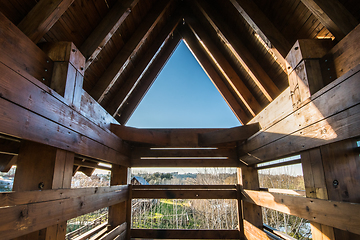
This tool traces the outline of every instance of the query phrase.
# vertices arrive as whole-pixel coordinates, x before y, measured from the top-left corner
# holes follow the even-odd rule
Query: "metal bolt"
[[[335,179],[333,182],[333,186],[336,188],[337,188],[339,184],[338,180]]]
[[[295,47],[295,50],[298,50],[299,48],[300,47]]]
[[[41,79],[44,81],[47,79],[43,78]]]
[[[43,70],[46,72],[49,70],[47,69]]]
[[[44,182],[40,182],[38,186],[39,189],[43,189],[44,187]]]

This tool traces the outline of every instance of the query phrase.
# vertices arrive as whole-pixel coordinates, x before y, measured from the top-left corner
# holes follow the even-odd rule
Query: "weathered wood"
[[[122,86],[106,108],[106,109],[122,123],[124,123],[123,120],[120,121],[122,113],[122,109],[132,102],[130,102],[129,98],[133,93],[139,82],[143,82],[143,78],[151,74],[150,69],[153,68],[153,63],[161,52],[163,54],[164,50],[170,47],[170,49],[177,44],[180,38],[175,30],[180,20],[180,14],[175,14],[162,29],[150,46],[141,58],[141,60],[137,63],[129,77],[125,80]]]
[[[237,118],[242,124],[246,124],[250,119],[250,113],[246,112],[244,107],[241,106],[238,101],[236,95],[231,92],[231,87],[227,85],[217,72],[201,46],[192,32],[192,31],[187,28],[180,29],[181,33],[187,45],[201,66],[204,71],[209,77],[224,99]]]
[[[16,206],[37,203],[52,201],[57,200],[62,200],[72,198],[78,198],[91,195],[99,195],[112,192],[118,192],[127,190],[128,186],[126,185],[115,185],[117,186],[105,187],[97,187],[87,188],[71,189],[67,188],[63,189],[55,189],[36,191],[7,192],[1,193],[0,196],[0,207]]]
[[[19,236],[47,227],[83,214],[91,212],[101,208],[111,206],[127,199],[127,190],[118,192],[117,191],[101,194],[96,194],[72,198],[24,205],[11,207],[0,208],[0,214],[3,216],[8,216],[5,218],[1,218],[0,231],[1,235],[4,240],[10,239]],[[18,225],[22,226],[20,229]]]
[[[131,229],[131,238],[142,238],[165,239],[179,239],[180,236],[182,240],[183,239],[238,239],[238,230],[190,230],[186,229],[182,230],[172,230],[168,229],[164,230],[146,229]]]
[[[86,69],[87,69],[110,39],[125,20],[132,10],[137,4],[140,0],[128,0],[124,1],[117,1],[107,14],[92,32],[81,46],[80,50],[86,59]]]
[[[344,37],[358,25],[358,22],[355,17],[351,15],[351,14],[339,1],[333,0],[300,0],[318,19],[336,38],[337,40],[341,40]]]
[[[198,20],[193,17],[186,15],[186,21],[197,38],[199,42],[201,42],[203,47],[212,60],[213,64],[222,74],[226,78],[229,83],[234,89],[243,103],[247,108],[253,117],[254,116],[261,111],[261,106],[237,74],[230,64],[205,31],[203,27],[199,24]]]
[[[209,189],[203,190],[199,189],[193,190],[159,190],[155,189],[147,190],[133,189],[132,194],[133,199],[139,198],[137,199],[148,199],[146,198],[155,199],[237,199],[236,190],[213,190]]]
[[[110,129],[113,133],[123,140],[128,141],[140,143],[147,143],[153,145],[160,145],[164,146],[169,145],[170,136],[167,133],[158,131],[154,131],[146,129],[141,129],[119,125],[111,124]]]
[[[133,185],[132,188],[134,190],[147,190],[151,189],[166,190],[172,189],[173,190],[181,190],[179,189],[186,190],[203,189],[218,190],[222,190],[226,189],[227,190],[231,189],[232,190],[236,190],[236,185]]]
[[[26,73],[41,81],[47,85],[49,85],[51,79],[52,73],[53,63],[51,59],[37,46],[29,39],[10,21],[0,12],[0,32],[2,37],[0,39],[0,50],[1,52],[0,61],[6,65],[10,67],[23,76]]]
[[[250,164],[257,163],[262,161],[275,159],[284,156],[319,146],[344,139],[354,137],[359,135],[358,122],[360,95],[356,89],[359,89],[360,65],[322,89],[316,93],[311,97],[311,101],[305,103],[298,109],[294,111],[259,134],[250,139],[242,145],[240,151],[247,154],[239,158]]]
[[[356,203],[360,204],[360,194],[358,190],[360,187],[360,183],[358,179],[360,172],[359,164],[360,160],[357,143],[358,138],[356,139],[350,139],[326,145],[320,147],[324,170],[326,187],[327,188],[328,198],[331,200]],[[353,233],[346,231],[346,229],[338,230],[340,229],[334,229],[335,237],[337,239],[342,239],[346,240],[355,239],[360,239],[360,235],[359,232]],[[347,216],[352,219],[347,213],[343,212],[344,216]]]
[[[108,220],[110,227],[109,229],[113,229],[127,221],[127,201],[129,201],[128,197],[129,197],[130,192],[125,200],[125,201],[109,207]],[[110,185],[121,185],[130,184],[130,179],[129,181],[130,176],[129,169],[126,167],[113,164],[111,172]],[[132,224],[129,222],[127,222],[127,224]]]
[[[107,229],[107,222],[105,222],[88,231],[75,238],[71,238],[74,240],[86,240],[90,238],[88,237],[90,237],[97,234],[99,232],[103,230],[103,229]]]
[[[264,240],[272,240],[266,233],[255,226],[248,221],[247,220],[243,220],[244,230],[244,234],[246,238],[247,239]]]
[[[256,60],[253,56],[249,49],[243,44],[238,35],[234,33],[233,29],[221,18],[218,17],[213,8],[210,8],[206,3],[206,1],[196,1],[194,5],[196,5],[195,12],[198,7],[200,13],[196,15],[202,22],[204,25],[208,22],[217,34],[222,41],[226,48],[230,50],[247,73],[254,82],[265,96],[269,102],[270,102],[280,94],[280,91],[272,80]],[[194,1],[188,1],[192,3]]]
[[[244,190],[243,194],[245,198],[244,200],[251,203],[278,211],[310,220],[326,225],[332,226],[344,230],[358,234],[360,233],[360,229],[358,227],[360,223],[360,204],[325,200],[320,199],[308,198],[272,193],[263,192],[248,190]]]
[[[127,227],[127,223],[125,222],[123,223],[112,230],[100,238],[98,239],[101,240],[112,240],[122,233],[122,232],[126,231]]]
[[[319,148],[315,148],[301,153],[301,159],[303,171],[305,190],[306,188],[306,197],[313,198],[324,199],[328,199],[327,189],[325,181],[324,169],[323,167],[321,153]],[[314,240],[320,240],[327,239],[331,240],[335,239],[334,232],[333,228],[331,227],[314,222],[311,222],[311,227],[312,235]]]
[[[276,49],[280,52],[283,57],[285,57],[291,47],[291,45],[287,40],[273,24],[266,16],[256,5],[253,1],[239,0],[230,0],[233,5],[236,9],[246,21],[250,25],[269,47],[272,45],[274,45]]]
[[[257,123],[252,123],[254,124],[250,124],[232,128],[210,132],[199,134],[199,146],[213,146],[220,145],[224,143],[235,142],[241,142],[246,140],[260,130],[261,126]]]
[[[102,129],[82,116],[64,103],[64,99],[59,95],[46,86],[30,76],[23,77],[2,64],[0,64],[0,68],[2,73],[0,84],[2,95],[1,102],[3,123],[0,131],[6,134],[22,138],[47,144],[83,155],[96,158],[119,161],[124,158],[120,152],[124,153],[127,151],[122,142],[118,137],[109,132]],[[13,119],[16,119],[19,124],[13,125]],[[38,104],[30,104],[35,101]],[[48,107],[42,107],[44,103]],[[42,128],[41,132],[36,128]],[[29,126],[24,128],[21,126]],[[98,147],[98,150],[93,149]]]
[[[261,191],[266,191],[271,193],[275,193],[286,194],[300,196],[306,196],[306,192],[303,190],[295,190],[285,189],[269,188],[260,188]]]
[[[71,5],[74,0],[40,0],[35,6],[25,17],[18,25],[18,28],[24,32],[34,43],[37,43],[58,20],[67,9]]]
[[[151,62],[147,69],[145,74],[141,78],[141,82],[139,82],[134,90],[132,91],[130,96],[127,96],[126,104],[122,106],[125,108],[117,112],[120,114],[119,121],[122,124],[126,124],[128,120],[155,80],[160,72],[163,68],[182,38],[176,30],[171,36],[171,38],[169,34],[169,39],[165,40],[165,43],[161,49],[159,49],[159,52]]]
[[[333,62],[335,67],[336,77],[340,77],[358,65],[360,61],[360,25],[359,25],[345,37],[336,45],[331,49],[327,55],[323,57],[322,62]]]
[[[142,45],[151,32],[155,27],[167,10],[171,5],[173,1],[159,1],[153,9],[149,13],[145,18],[132,36],[123,47],[120,51],[116,57],[112,62],[107,68],[105,72],[97,82],[93,88],[90,92],[90,94],[93,98],[99,102],[101,102],[105,95],[114,84],[117,80],[118,77],[131,59]]]

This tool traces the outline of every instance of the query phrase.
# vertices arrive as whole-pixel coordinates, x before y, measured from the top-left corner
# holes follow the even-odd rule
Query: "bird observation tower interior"
[[[360,238],[360,1],[355,0],[39,0],[0,0],[0,239],[33,240],[74,239],[78,240],[141,239],[236,239],[249,240],[276,239],[352,240]],[[232,127],[209,127],[200,121],[196,128],[142,128],[128,125],[129,120],[154,85],[176,50],[184,44],[224,103],[239,124]],[[144,123],[157,114],[148,109],[140,118]],[[195,78],[195,73],[190,67],[180,70]],[[178,170],[166,171],[173,168],[190,169],[188,174]],[[171,114],[180,110],[173,104]],[[153,171],[148,173],[135,170],[139,168]],[[198,100],[204,91],[200,87]],[[211,101],[204,101],[212,108]],[[106,173],[97,174],[100,169]]]

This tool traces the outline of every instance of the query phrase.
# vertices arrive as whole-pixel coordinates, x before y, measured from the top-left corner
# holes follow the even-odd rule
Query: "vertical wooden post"
[[[85,63],[85,58],[72,42],[59,42],[57,43],[47,43],[42,45],[43,51],[54,61],[54,65],[52,79],[50,85],[51,88],[64,97],[67,102],[76,109],[80,108],[81,97],[82,93]]]
[[[360,203],[360,162],[360,158],[357,144],[355,138],[346,140],[326,145],[320,147],[323,162],[325,177],[329,200],[349,202],[356,203]],[[335,239],[340,240],[355,240],[360,239],[360,235],[355,234],[334,228]]]
[[[13,191],[43,190],[46,189],[71,188],[71,181],[74,159],[74,153],[33,142],[25,142],[20,149],[17,162],[17,168],[14,181]],[[45,240],[56,239],[65,239],[66,229],[66,221],[39,231],[34,232],[18,238],[17,239]]]
[[[127,212],[128,206],[130,200],[126,200],[128,201],[122,202],[120,203],[109,207],[109,221],[110,228],[108,229],[112,229],[125,222],[127,222],[128,226],[127,228],[128,230],[131,223],[127,221],[131,212],[130,210],[130,213]],[[111,186],[116,185],[125,185],[130,183],[129,179],[130,175],[129,172],[130,168],[123,166],[113,164],[112,167],[110,184]]]
[[[289,83],[293,105],[294,108],[298,107],[301,104],[313,94],[317,91],[321,89],[325,84],[323,80],[321,68],[319,59],[326,55],[326,54],[330,49],[333,45],[332,40],[315,40],[306,39],[302,40],[298,40],[294,45],[288,54],[286,58],[286,65],[287,71],[289,78]]]
[[[252,233],[244,229],[248,229],[250,228],[245,228],[245,224],[249,223],[259,229],[263,229],[262,211],[261,207],[238,199],[239,203],[239,227],[240,231],[243,230],[243,233],[240,233],[240,237],[245,236],[245,239],[252,239]],[[258,173],[256,169],[244,166],[245,167],[238,168],[238,185],[244,189],[259,190],[259,182]],[[242,225],[244,227],[241,229]]]
[[[306,192],[306,197],[313,198],[324,199],[328,199],[327,188],[325,180],[325,175],[324,171],[322,158],[321,153],[319,148],[315,148],[301,153],[301,159],[303,171],[304,181]],[[334,232],[334,228],[314,222],[311,222],[312,240],[335,240]]]

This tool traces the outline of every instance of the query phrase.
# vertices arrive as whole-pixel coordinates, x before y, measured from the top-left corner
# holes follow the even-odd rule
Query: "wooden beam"
[[[24,205],[39,203],[54,201],[63,200],[73,198],[79,198],[89,196],[101,196],[99,195],[115,192],[127,191],[128,187],[127,185],[115,185],[117,186],[103,187],[80,188],[76,189],[75,188],[59,189],[55,189],[30,191],[26,191],[8,192],[0,193],[0,207],[4,208],[4,207]]]
[[[247,239],[264,240],[273,240],[273,238],[271,238],[263,231],[249,222],[250,221],[244,220],[243,219],[244,230],[244,234],[246,238]]]
[[[297,109],[289,113],[283,118],[250,139],[240,147],[241,159],[249,164],[253,164],[278,158],[323,145],[360,135],[360,130],[358,127],[358,123],[360,112],[360,97],[359,93],[356,89],[360,89],[360,66],[358,66],[311,96],[310,101],[306,102]]]
[[[159,131],[155,131],[147,129],[140,129],[121,125],[111,124],[110,130],[116,135],[126,141],[129,141],[139,143],[147,143],[153,145],[160,145],[164,146],[169,145],[170,139],[170,137],[168,133]]]
[[[89,161],[87,161],[84,159],[75,158],[74,163],[74,165],[84,167],[96,169],[107,170],[107,171],[111,171],[111,167],[107,167],[98,165],[98,163]],[[80,169],[79,171],[81,171]]]
[[[344,37],[358,25],[358,22],[339,1],[335,0],[300,0],[318,19],[335,37],[337,40],[341,40]]]
[[[187,15],[185,17],[186,21],[208,55],[212,60],[214,66],[219,70],[229,83],[234,89],[245,106],[252,116],[254,116],[261,111],[261,106],[237,74],[230,64],[205,31],[202,25],[194,17]]]
[[[119,119],[119,112],[121,108],[125,107],[129,103],[128,99],[137,85],[142,79],[146,71],[147,72],[151,66],[153,62],[160,53],[163,47],[168,46],[168,45],[173,46],[177,40],[178,35],[177,37],[176,33],[173,39],[172,37],[174,32],[180,20],[180,15],[176,13],[162,29],[153,42],[142,57],[140,61],[137,63],[129,77],[125,80],[122,86],[117,93],[113,98],[106,108],[109,112],[111,114]]]
[[[113,229],[109,232],[100,238],[98,239],[101,240],[112,240],[114,239],[127,229],[127,223],[125,222]]]
[[[50,29],[70,6],[74,0],[42,0],[38,2],[18,25],[18,28],[24,32],[34,43],[38,43],[41,39]]]
[[[359,234],[360,230],[358,227],[360,223],[360,204],[325,200],[320,199],[308,198],[272,193],[248,190],[243,190],[244,200],[251,203],[285,213],[307,219],[326,225],[338,228],[347,231]]]
[[[249,49],[243,44],[238,35],[236,35],[230,25],[221,18],[219,18],[213,8],[212,8],[204,1],[198,1],[194,2],[190,1],[191,4],[197,6],[193,8],[197,13],[197,9],[199,9],[199,14],[197,16],[203,24],[210,24],[212,28],[217,34],[225,46],[227,48],[232,52],[234,57],[236,58],[243,68],[265,96],[269,102],[270,102],[280,94],[279,90],[272,80],[256,60],[253,56]]]
[[[196,190],[194,189],[201,190],[209,189],[212,190],[236,190],[236,185],[133,185],[132,188],[134,190],[155,190],[153,189],[162,190],[170,190],[168,189],[175,190]]]
[[[90,66],[102,49],[112,37],[117,30],[123,23],[127,17],[132,11],[139,1],[140,0],[128,0],[124,1],[117,1],[107,14],[96,27],[84,42],[79,49],[82,53],[86,59],[86,69]]]
[[[142,238],[165,239],[179,239],[180,236],[182,240],[183,239],[238,239],[238,230],[190,230],[186,229],[182,230],[172,230],[168,229],[164,230],[144,229],[131,229],[131,238]]]
[[[237,199],[236,190],[209,190],[211,189],[203,190],[148,190],[136,190],[134,189],[132,193],[132,198],[135,199],[149,199],[147,198],[154,199]]]
[[[298,196],[306,196],[306,192],[303,190],[295,190],[285,189],[269,188],[260,188],[261,191],[266,191],[271,193],[275,193],[286,194]]]
[[[257,123],[252,123],[254,124],[245,125],[222,130],[218,130],[216,131],[199,134],[199,146],[213,146],[220,145],[224,143],[235,142],[241,142],[246,140],[260,130],[260,125]]]
[[[93,98],[99,102],[101,102],[105,95],[114,84],[117,80],[121,73],[127,66],[131,59],[136,53],[138,49],[142,46],[145,41],[165,13],[171,5],[173,1],[168,1],[162,0],[157,2],[155,6],[149,12],[127,42],[122,48],[118,54],[112,62],[108,67],[105,72],[100,78],[90,92],[90,94]]]
[[[230,0],[231,3],[245,20],[255,31],[268,45],[269,48],[273,44],[280,54],[285,58],[287,54],[291,47],[291,44],[287,40],[273,24],[266,16],[257,6],[253,1],[239,0]]]
[[[237,118],[242,124],[246,124],[251,118],[249,113],[245,110],[246,108],[239,104],[240,100],[236,94],[232,92],[232,87],[227,85],[212,65],[212,64],[204,50],[201,46],[192,32],[187,28],[182,28],[181,33],[187,45],[202,68],[211,80]]]
[[[126,200],[128,192],[126,190],[121,192],[114,191],[102,194],[95,194],[74,198],[70,198],[58,200],[52,200],[45,202],[24,205],[0,208],[0,214],[8,217],[0,219],[0,233],[3,240],[11,239],[47,227],[83,214],[91,212],[101,208],[110,206]],[[19,223],[23,227],[19,228]]]
[[[120,124],[126,124],[128,120],[151,86],[163,68],[181,40],[179,33],[176,30],[171,37],[165,44],[160,51],[155,57],[151,64],[146,71],[146,73],[142,76],[140,81],[129,97],[122,109],[119,110],[118,113],[121,117],[118,117]]]
[[[2,121],[0,132],[21,138],[46,144],[83,155],[107,161],[115,161],[121,163],[126,164],[126,147],[119,138],[91,122],[64,103],[64,99],[59,95],[46,86],[29,76],[25,78],[14,72],[14,71],[0,63],[0,67],[2,74],[0,84],[3,93],[0,99],[2,112],[1,117]],[[37,104],[27,104],[32,100]],[[15,118],[18,124],[13,124]],[[42,103],[47,104],[45,108]],[[23,126],[29,126],[24,129]]]
[[[0,40],[1,62],[8,66],[10,66],[17,72],[22,75],[27,74],[31,75],[38,80],[49,86],[52,75],[53,61],[36,45],[22,32],[9,20],[0,12],[0,26],[1,36]]]
[[[17,160],[17,155],[12,155],[4,154],[0,153],[0,172],[8,172],[10,170],[12,166],[16,164]]]
[[[243,165],[240,161],[236,160],[218,159],[200,159],[196,158],[180,159],[166,158],[164,159],[135,159],[131,161],[131,167],[174,167],[172,168],[187,167],[199,168],[208,167],[238,167]]]

